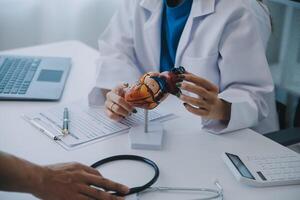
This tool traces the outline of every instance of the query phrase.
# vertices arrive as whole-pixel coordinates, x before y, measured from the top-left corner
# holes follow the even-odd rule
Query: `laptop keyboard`
[[[0,94],[22,94],[22,95],[26,94],[26,93],[33,78],[41,61],[41,59],[28,58],[6,58],[3,63],[0,67]]]

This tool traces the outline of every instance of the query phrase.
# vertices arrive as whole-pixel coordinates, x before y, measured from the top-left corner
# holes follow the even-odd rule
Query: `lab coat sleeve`
[[[273,100],[274,91],[274,87],[271,75],[269,70],[268,63],[266,58],[264,45],[255,24],[254,17],[250,12],[245,11],[244,14],[238,13],[239,17],[226,25],[219,46],[219,52],[220,54],[218,62],[220,74],[220,89],[219,98],[231,103],[231,116],[229,121],[225,122],[217,120],[202,119],[203,128],[213,133],[219,134],[245,128],[250,128],[255,126],[270,114],[270,109],[268,103]]]
[[[118,84],[136,81],[140,77],[141,73],[137,67],[134,47],[133,32],[133,28],[134,24],[133,22],[134,16],[135,0],[125,0],[120,8],[112,18],[108,26],[101,36],[98,43],[99,43],[100,58],[98,64],[97,76],[96,83],[96,87],[106,89],[110,89],[114,88]]]

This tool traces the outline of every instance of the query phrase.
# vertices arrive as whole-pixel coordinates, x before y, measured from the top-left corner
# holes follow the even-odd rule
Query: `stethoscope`
[[[223,200],[223,190],[221,186],[218,181],[215,181],[215,185],[216,185],[218,189],[202,188],[179,187],[152,187],[152,186],[157,180],[159,176],[159,169],[155,162],[147,158],[135,155],[117,155],[115,156],[109,157],[101,160],[91,165],[91,167],[96,168],[108,163],[111,162],[123,160],[126,160],[142,162],[150,166],[154,171],[154,175],[152,179],[148,182],[145,184],[141,186],[130,188],[129,193],[125,195],[127,196],[128,195],[135,194],[139,195],[150,192],[202,192],[211,193],[211,196],[201,198],[193,199],[196,200],[207,200],[219,198]],[[116,192],[111,194],[115,195],[120,196],[125,196]]]

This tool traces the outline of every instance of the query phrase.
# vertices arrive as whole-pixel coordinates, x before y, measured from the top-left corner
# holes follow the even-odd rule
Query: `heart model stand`
[[[144,120],[145,120],[144,124],[139,126],[133,127],[129,130],[129,137],[132,150],[133,149],[139,149],[154,150],[158,150],[162,148],[163,136],[163,127],[161,123],[159,122],[149,122],[148,115],[148,110],[144,110],[145,115]]]

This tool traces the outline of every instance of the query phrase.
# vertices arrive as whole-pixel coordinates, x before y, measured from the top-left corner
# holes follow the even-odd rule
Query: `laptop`
[[[48,100],[53,101],[58,100],[61,98],[64,88],[71,66],[71,58],[51,57],[39,57],[27,56],[5,55],[0,55],[0,100]]]

